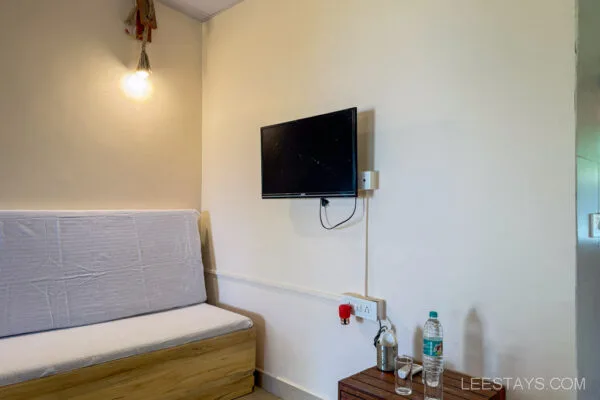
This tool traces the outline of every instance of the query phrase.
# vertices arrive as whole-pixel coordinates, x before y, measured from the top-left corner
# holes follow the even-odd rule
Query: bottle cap
[[[438,318],[438,313],[435,311],[430,311],[429,316],[431,318]]]

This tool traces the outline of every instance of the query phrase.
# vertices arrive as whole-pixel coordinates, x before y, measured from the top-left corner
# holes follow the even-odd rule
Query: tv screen
[[[329,197],[356,197],[358,193],[357,170],[357,108],[351,108],[345,110],[265,127],[261,128],[262,166],[262,198]]]

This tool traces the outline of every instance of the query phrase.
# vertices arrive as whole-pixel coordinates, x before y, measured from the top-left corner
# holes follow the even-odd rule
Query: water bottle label
[[[443,357],[443,341],[438,339],[424,339],[423,353],[427,356],[438,357]]]

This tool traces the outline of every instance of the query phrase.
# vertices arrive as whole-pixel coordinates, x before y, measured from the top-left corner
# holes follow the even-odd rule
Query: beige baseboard
[[[264,371],[257,369],[256,372],[256,385],[284,400],[322,400],[322,398],[295,384],[281,378],[276,377]]]

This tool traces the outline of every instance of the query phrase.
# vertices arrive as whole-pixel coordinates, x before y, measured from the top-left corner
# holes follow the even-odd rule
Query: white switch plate
[[[385,319],[385,300],[375,298],[362,296],[357,294],[347,293],[342,299],[342,304],[351,304],[353,309],[352,314],[356,317],[362,318],[374,321]]]
[[[600,213],[595,213],[597,214],[590,214],[589,217],[589,234],[590,238],[599,238],[600,236]]]

